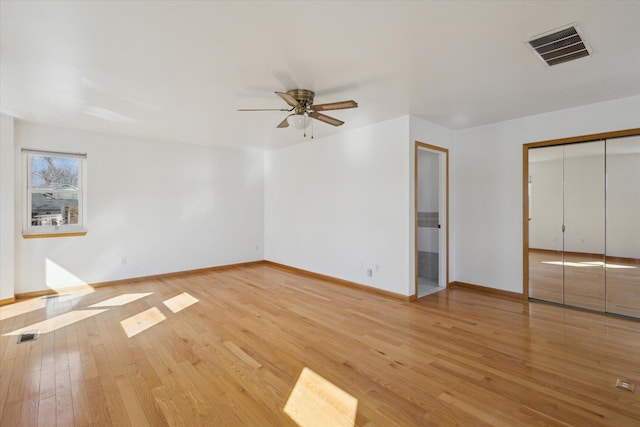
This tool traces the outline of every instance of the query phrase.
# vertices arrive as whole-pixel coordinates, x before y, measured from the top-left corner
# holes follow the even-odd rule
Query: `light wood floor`
[[[305,367],[357,399],[356,426],[500,425],[640,426],[640,392],[633,393],[613,387],[618,377],[640,383],[640,322],[540,303],[513,300],[460,288],[439,292],[416,302],[405,302],[299,275],[264,264],[102,288],[78,298],[62,297],[14,304],[0,308],[1,328],[0,426],[174,425],[179,426],[295,426],[284,410],[296,381]],[[41,330],[56,328],[32,342],[17,344],[14,332],[54,317],[57,321],[38,324]],[[165,319],[143,331],[147,320]],[[296,402],[305,401],[305,392],[296,396]],[[126,303],[125,294],[138,299]]]

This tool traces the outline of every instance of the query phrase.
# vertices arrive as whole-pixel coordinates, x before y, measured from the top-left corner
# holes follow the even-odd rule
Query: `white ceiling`
[[[199,144],[261,148],[275,148],[303,141],[301,130],[274,128],[286,115],[282,112],[236,112],[237,108],[279,108],[287,106],[273,93],[299,87],[316,91],[316,104],[354,98],[360,108],[327,113],[347,123],[338,129],[317,121],[314,126],[316,138],[412,113],[452,130],[640,94],[640,1],[301,1],[293,2],[257,1],[0,1],[0,107],[3,113],[22,119],[60,126]],[[575,22],[594,51],[594,56],[548,68],[533,55],[525,42],[532,36]]]

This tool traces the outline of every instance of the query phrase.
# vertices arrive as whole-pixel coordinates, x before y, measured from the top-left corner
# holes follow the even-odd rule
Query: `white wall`
[[[20,234],[21,224],[16,231],[16,293],[33,291],[82,283],[92,283],[258,260],[263,259],[264,156],[262,152],[215,148],[186,144],[177,144],[56,128],[16,121],[15,136],[19,148],[25,148],[87,153],[88,179],[88,234],[83,237],[36,239],[23,239]],[[22,219],[22,206],[18,205],[15,211],[19,223]],[[20,165],[20,154],[18,149],[14,160]],[[16,189],[22,184],[16,181]]]
[[[538,115],[459,131],[455,133],[455,151],[453,155],[453,188],[455,209],[452,209],[454,232],[452,246],[452,273],[455,280],[515,292],[523,292],[522,269],[522,145],[526,143],[640,127],[640,95],[627,98]]]
[[[407,261],[410,257],[409,211],[410,199],[409,172],[410,166],[409,118],[405,116],[397,119],[269,152],[265,156],[265,198],[266,259],[291,266],[375,287],[404,295],[411,294]],[[367,277],[366,268],[373,268],[373,277]]]
[[[13,118],[5,115],[0,115],[0,300],[10,299],[14,297],[14,187],[14,178],[15,170],[13,161],[14,151],[14,123]]]
[[[439,160],[438,155],[430,151],[424,150],[419,150],[418,155],[418,212],[438,212],[439,198],[438,199],[439,165]]]
[[[451,148],[453,136],[452,131],[415,117],[406,116],[362,128],[266,153],[265,164],[265,223],[266,259],[291,266],[339,278],[404,295],[413,295],[415,291],[415,278],[414,143],[418,141],[446,148]],[[366,273],[367,268],[373,269],[373,277],[368,277]]]

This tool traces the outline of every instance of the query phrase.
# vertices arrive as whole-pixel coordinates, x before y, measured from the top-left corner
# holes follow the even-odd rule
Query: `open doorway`
[[[448,150],[422,143],[416,141],[415,152],[415,259],[415,282],[416,294],[418,298],[428,295],[446,288],[448,281]]]

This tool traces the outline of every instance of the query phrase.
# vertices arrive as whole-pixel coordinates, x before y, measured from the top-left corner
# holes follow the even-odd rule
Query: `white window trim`
[[[86,225],[87,215],[87,191],[86,154],[49,151],[40,150],[22,149],[23,171],[22,175],[23,183],[23,222],[22,233],[24,238],[33,237],[55,237],[69,235],[84,235],[87,231]],[[53,226],[32,226],[32,194],[42,192],[31,189],[31,158],[34,156],[63,157],[80,159],[80,165],[78,173],[79,190],[56,190],[55,193],[62,193],[66,192],[78,194],[78,224],[68,224]]]

